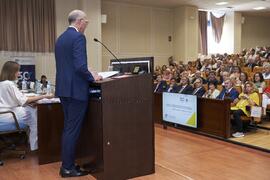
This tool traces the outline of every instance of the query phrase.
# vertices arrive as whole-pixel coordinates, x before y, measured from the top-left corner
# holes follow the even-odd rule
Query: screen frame
[[[110,65],[114,67],[114,65],[115,65],[124,64],[122,65],[130,64],[143,63],[147,63],[148,72],[146,73],[153,74],[154,68],[154,57],[135,57],[133,58],[121,58],[117,60],[118,59],[111,59],[110,61]],[[120,64],[119,62],[120,60]],[[136,66],[138,66],[137,64]],[[132,71],[131,72],[132,74]]]

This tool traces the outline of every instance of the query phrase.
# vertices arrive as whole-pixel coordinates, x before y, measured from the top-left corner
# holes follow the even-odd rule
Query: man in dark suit
[[[167,84],[166,81],[162,80],[162,76],[160,75],[158,75],[157,78],[157,82],[158,83],[154,84],[154,93],[161,93],[166,91]]]
[[[87,26],[88,22],[86,18],[86,14],[82,11],[78,10],[74,10],[68,16],[69,26],[65,32],[63,32],[57,40],[55,47],[56,71],[56,96],[60,97],[60,98],[64,113],[64,128],[62,138],[62,165],[60,169],[60,175],[63,177],[70,177],[87,175],[88,173],[80,169],[80,167],[75,165],[75,155],[76,143],[78,139],[83,121],[88,107],[88,99],[89,83],[101,79],[99,76],[95,77],[89,72],[87,64],[86,41],[84,31]]]
[[[216,72],[215,71],[211,71],[210,70],[209,75],[206,81],[207,84],[211,82],[211,83],[215,84],[219,84],[219,82],[216,77]]]
[[[202,97],[205,93],[206,91],[204,87],[203,86],[203,80],[200,78],[199,78],[195,80],[194,84],[194,88],[192,94],[197,96],[198,97]]]
[[[230,79],[229,79],[225,81],[224,82],[224,87],[223,89],[217,97],[216,99],[224,100],[225,99],[230,99],[232,103],[236,98],[238,98],[239,93],[238,92],[234,87],[233,89],[233,85]]]
[[[180,85],[180,87],[178,93],[183,94],[192,94],[193,88],[190,84],[189,79],[188,77],[184,76],[181,78]]]
[[[171,84],[167,85],[166,90],[166,92],[177,93],[179,90],[179,88],[177,84],[176,83],[176,78],[171,78],[170,83]]]

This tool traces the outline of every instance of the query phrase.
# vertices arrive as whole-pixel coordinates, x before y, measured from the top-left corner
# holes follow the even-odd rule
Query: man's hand
[[[96,76],[94,76],[95,81],[99,81],[103,79],[102,76],[98,75]]]
[[[45,98],[49,99],[54,98],[54,95],[52,94],[46,94],[41,96],[43,96],[43,98]]]
[[[95,81],[99,81],[103,79],[102,76],[98,75],[99,74],[95,71],[91,71],[92,76],[93,76]]]

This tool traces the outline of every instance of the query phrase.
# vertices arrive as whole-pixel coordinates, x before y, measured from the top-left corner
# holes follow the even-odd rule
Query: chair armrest
[[[18,121],[14,112],[12,111],[0,111],[0,114],[8,114],[8,113],[12,114],[12,116],[13,118],[17,129],[21,131],[21,129],[19,125]]]

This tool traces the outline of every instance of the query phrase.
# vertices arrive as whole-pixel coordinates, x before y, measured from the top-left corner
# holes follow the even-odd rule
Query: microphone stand
[[[121,67],[122,64],[120,60],[116,57],[112,51],[110,51],[110,49],[104,44],[100,41],[98,39],[94,38],[93,40],[96,42],[100,43],[112,56],[116,59],[119,64],[119,74],[117,75],[121,75],[123,73],[122,70],[122,65]]]

